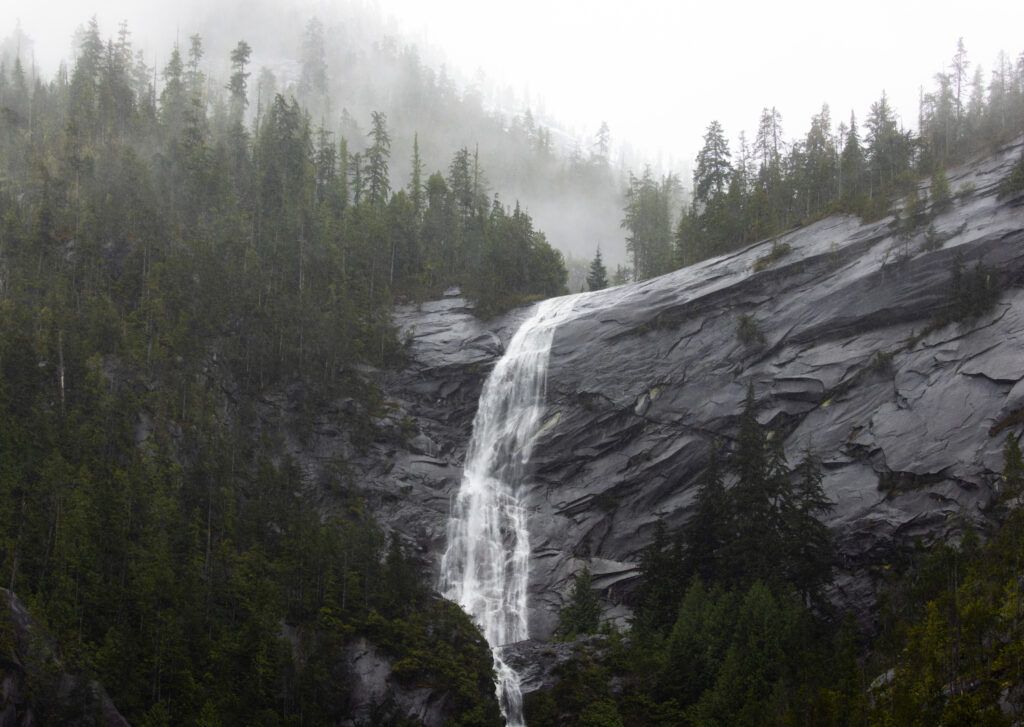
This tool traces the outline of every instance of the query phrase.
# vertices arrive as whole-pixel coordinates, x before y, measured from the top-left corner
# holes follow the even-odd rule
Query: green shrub
[[[972,183],[968,182],[961,185],[958,189],[955,195],[957,199],[962,200],[972,196],[976,191],[976,186]]]
[[[952,200],[949,183],[944,170],[940,166],[932,176],[930,189],[931,207],[933,213],[941,212],[950,207]]]
[[[592,579],[589,569],[585,568],[575,575],[569,602],[561,609],[556,634],[559,638],[570,640],[579,635],[596,633],[600,626],[601,605],[597,595],[592,588]]]
[[[791,246],[787,243],[774,240],[770,251],[756,260],[753,265],[753,272],[760,272],[766,269],[783,257],[789,254],[792,250]]]
[[[1001,199],[1019,194],[1024,192],[1024,156],[1023,154],[1021,160],[1016,163],[1009,174],[1001,181],[998,190],[998,197]]]
[[[958,255],[955,259],[951,273],[950,290],[950,298],[946,322],[976,318],[992,309],[998,299],[999,291],[996,277],[993,272],[979,260],[969,272],[966,268],[962,256]]]

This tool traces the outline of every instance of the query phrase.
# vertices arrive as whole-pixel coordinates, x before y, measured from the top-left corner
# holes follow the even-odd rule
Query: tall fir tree
[[[593,291],[601,290],[607,287],[609,283],[608,279],[607,270],[603,262],[600,247],[598,245],[595,256],[590,265],[589,271],[586,279],[588,290]]]

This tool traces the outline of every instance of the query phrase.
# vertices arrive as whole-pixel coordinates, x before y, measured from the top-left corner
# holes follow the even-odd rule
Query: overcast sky
[[[703,129],[712,118],[720,119],[732,140],[742,128],[752,134],[762,106],[776,105],[782,113],[787,137],[803,133],[822,102],[828,102],[837,121],[854,109],[860,119],[884,87],[910,125],[914,125],[919,86],[948,64],[959,35],[964,37],[971,61],[989,71],[1000,48],[1016,57],[1024,44],[1024,2],[981,0],[962,2],[739,2],[724,0],[698,3],[664,0],[514,0],[504,3],[481,0],[378,0],[383,12],[393,14],[409,33],[440,48],[467,76],[482,68],[488,76],[544,99],[547,111],[586,132],[607,120],[617,141],[626,140],[653,156],[662,153],[679,160],[691,158],[700,146]],[[26,32],[37,41],[37,54],[45,68],[68,54],[71,33],[93,10],[101,17],[105,32],[113,33],[117,20],[127,18],[142,46],[163,45],[178,27],[189,33],[189,0],[166,2],[111,0],[7,0],[0,11],[0,29],[5,35],[19,17]],[[330,5],[323,0],[302,0],[303,6]],[[295,4],[282,1],[282,13]]]

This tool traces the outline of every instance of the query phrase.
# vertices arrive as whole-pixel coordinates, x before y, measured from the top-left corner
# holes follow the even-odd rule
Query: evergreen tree
[[[721,200],[727,188],[732,169],[730,161],[730,152],[720,123],[712,120],[704,136],[704,144],[697,156],[697,165],[694,172],[693,185],[694,202],[697,206],[705,209]]]
[[[558,637],[566,640],[570,640],[580,635],[596,633],[600,625],[601,608],[599,599],[592,586],[592,579],[589,569],[585,568],[575,575],[567,604],[562,607],[555,632]]]
[[[840,160],[841,170],[840,182],[842,187],[841,198],[844,209],[848,211],[854,211],[858,209],[861,192],[861,184],[864,171],[864,155],[860,142],[858,129],[855,114],[851,111],[850,125],[845,138]]]
[[[601,254],[600,246],[598,246],[594,258],[591,263],[587,279],[588,290],[593,291],[601,290],[609,286],[607,270],[603,262]]]
[[[592,155],[592,161],[596,164],[603,167],[609,165],[609,159],[611,138],[609,126],[606,122],[602,121],[597,133],[594,144]]]
[[[184,130],[187,112],[189,105],[184,73],[184,67],[179,49],[176,44],[173,49],[169,60],[163,71],[164,87],[160,96],[160,111],[162,124],[172,138],[178,135]]]
[[[820,459],[811,450],[806,450],[800,463],[795,469],[796,480],[791,502],[787,502],[784,515],[788,548],[788,579],[795,589],[807,598],[818,597],[820,588],[830,580],[834,553],[834,547],[830,532],[821,519],[832,510],[833,505],[824,494]]]
[[[413,151],[411,163],[411,173],[408,190],[416,216],[418,220],[423,213],[425,200],[424,195],[425,190],[422,179],[423,167],[419,146],[418,134],[414,134]]]
[[[620,226],[627,230],[626,247],[633,260],[632,272],[635,280],[643,280],[669,272],[673,267],[671,210],[673,197],[678,189],[678,180],[672,175],[665,176],[659,181],[655,179],[649,165],[640,178],[631,175],[626,195],[625,215]]]
[[[387,129],[387,118],[382,112],[372,112],[372,126],[368,136],[371,142],[363,157],[365,167],[363,180],[365,185],[369,204],[376,206],[380,206],[386,203],[390,192],[389,163],[391,144],[391,139]]]
[[[252,49],[244,40],[239,42],[230,54],[231,74],[228,86],[231,100],[231,113],[233,122],[240,124],[245,110],[248,106],[247,90],[248,86],[248,79],[251,74],[246,71],[251,57]]]
[[[949,208],[952,202],[950,187],[944,169],[940,166],[935,171],[932,176],[929,193],[931,201],[931,207],[934,212],[941,212]]]
[[[205,75],[200,69],[201,64],[204,53],[201,35],[195,34],[189,37],[189,51],[187,69],[185,80],[185,88],[188,98],[194,103],[198,103],[205,106]]]
[[[779,167],[783,156],[783,147],[784,143],[781,113],[775,108],[763,108],[754,142],[753,148],[754,156],[759,162],[760,168],[764,170]]]
[[[682,544],[678,537],[672,537],[662,519],[655,523],[654,539],[640,551],[638,570],[641,581],[637,599],[638,606],[635,610],[635,624],[637,628],[651,632],[660,631],[674,622],[685,585],[683,565]]]
[[[812,219],[828,210],[832,203],[836,192],[835,188],[837,153],[835,141],[832,135],[830,110],[827,104],[812,118],[811,125],[802,148],[803,165],[793,173],[798,175],[797,185],[798,203],[802,208],[799,212],[807,219]]]
[[[904,176],[909,171],[912,152],[911,140],[908,134],[899,128],[896,116],[889,103],[887,96],[884,91],[879,101],[872,104],[866,123],[868,131],[866,138],[867,144],[866,155],[868,175],[868,197],[876,200],[875,205],[883,204],[890,193],[897,190],[905,181]]]
[[[957,48],[950,66],[951,74],[951,81],[954,93],[957,126],[956,135],[958,142],[963,126],[963,118],[965,107],[964,100],[968,82],[968,70],[971,62],[967,60],[967,55],[962,36],[957,40]]]
[[[303,38],[302,46],[301,69],[299,83],[299,95],[314,112],[323,111],[325,107],[328,81],[328,71],[325,50],[324,28],[322,23],[319,19],[314,17],[308,21]]]
[[[722,571],[724,550],[731,537],[732,518],[731,503],[723,482],[719,456],[720,445],[716,441],[711,447],[709,459],[702,476],[692,512],[684,534],[684,549],[688,570],[706,582],[712,582],[717,579]]]
[[[677,259],[686,264],[708,257],[728,249],[731,245],[730,215],[737,203],[728,197],[727,192],[731,190],[735,199],[738,187],[731,184],[733,175],[728,145],[721,126],[718,121],[711,121],[704,136],[704,144],[697,157],[697,164],[693,177],[693,204],[689,213],[680,220],[676,233]]]

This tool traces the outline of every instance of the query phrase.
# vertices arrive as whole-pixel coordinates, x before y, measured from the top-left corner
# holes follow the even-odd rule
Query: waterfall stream
[[[519,675],[502,660],[500,647],[528,638],[527,601],[529,542],[526,511],[521,499],[521,485],[544,411],[548,361],[554,333],[559,324],[571,317],[577,295],[543,301],[517,331],[483,387],[468,449],[463,477],[448,526],[448,546],[442,560],[440,590],[448,598],[458,603],[474,618],[492,649],[500,707],[509,727],[524,726]]]

